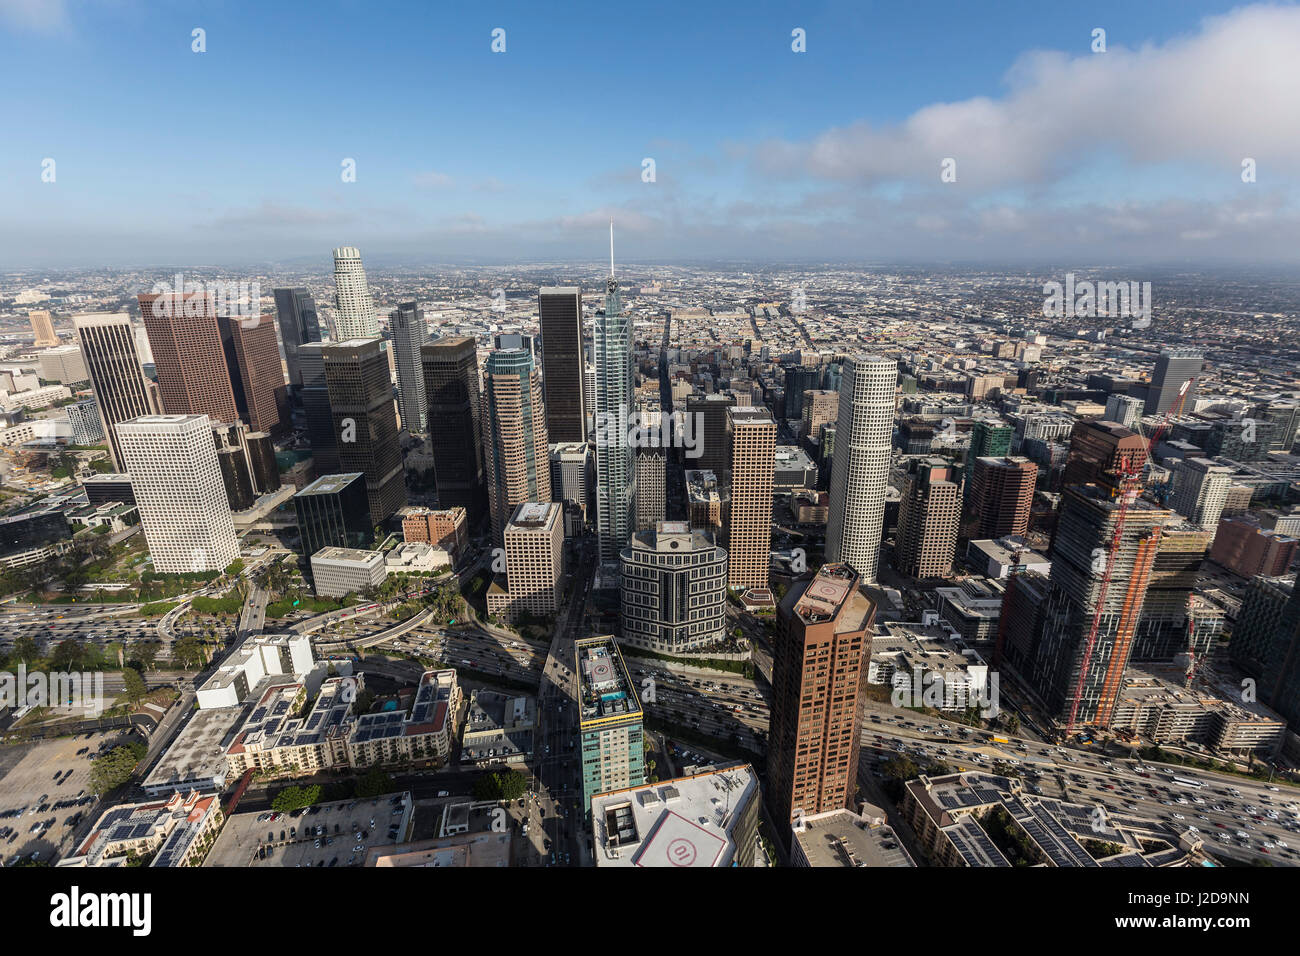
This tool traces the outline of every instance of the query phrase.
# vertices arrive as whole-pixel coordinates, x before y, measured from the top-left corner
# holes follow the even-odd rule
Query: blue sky
[[[8,91],[0,165],[0,266],[201,264],[322,257],[335,245],[360,245],[370,261],[600,257],[606,218],[619,220],[620,247],[629,258],[922,259],[1058,256],[1295,261],[1300,132],[1295,127],[1300,11],[1292,4],[1248,7],[1184,0],[1113,3],[973,2],[656,4],[143,3],[126,0],[0,0],[0,71]],[[1258,160],[1259,181],[1243,185],[1238,165],[1245,156]],[[956,158],[957,183],[940,183],[940,161]],[[791,52],[791,29],[807,31],[807,53]],[[1106,29],[1107,53],[1090,51],[1094,27]],[[506,30],[506,53],[491,52],[491,30]],[[206,53],[191,52],[192,29],[206,30]],[[344,158],[356,159],[356,183],[339,178]],[[645,157],[656,160],[656,182],[640,180]],[[55,159],[55,183],[40,181],[45,158]]]

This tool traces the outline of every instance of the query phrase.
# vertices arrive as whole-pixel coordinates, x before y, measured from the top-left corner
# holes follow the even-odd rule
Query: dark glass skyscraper
[[[583,319],[581,289],[577,287],[544,287],[539,290],[539,317],[542,340],[542,362],[544,397],[548,435],[553,443],[586,441],[586,418],[589,410],[585,407],[584,377]]]
[[[288,396],[273,324],[269,316],[260,316],[255,319],[220,317],[218,323],[238,413],[251,430],[278,436],[286,432],[289,422]]]
[[[443,509],[458,506],[466,508],[471,528],[476,527],[486,512],[487,503],[479,418],[481,401],[475,338],[469,337],[444,337],[421,346],[421,357],[428,407],[429,446],[432,455],[440,505]]]
[[[428,338],[424,314],[415,301],[402,304],[389,314],[389,332],[393,347],[398,389],[398,403],[402,428],[413,434],[422,434],[426,430],[427,404],[421,364],[421,347]]]
[[[313,298],[307,288],[280,288],[273,291],[290,384],[295,393],[303,384],[298,355],[300,345],[321,340],[320,324]]]
[[[1203,367],[1203,352],[1191,349],[1172,349],[1162,351],[1157,359],[1146,401],[1145,411],[1147,415],[1162,415],[1173,406],[1184,383],[1198,375]],[[1183,407],[1187,409],[1193,408],[1192,399],[1195,388],[1189,388]]]
[[[804,391],[819,389],[823,370],[819,367],[793,366],[785,369],[785,419],[798,419],[802,417]]]
[[[324,547],[365,548],[372,542],[373,525],[364,475],[358,472],[348,473],[322,476],[295,494],[294,501],[300,531],[302,556],[309,561],[311,556]]]
[[[297,390],[304,412],[307,438],[313,455],[316,476],[336,473],[340,470],[337,444],[324,369],[324,356],[325,342],[304,343],[298,350],[298,358],[301,375],[301,386]]]
[[[372,520],[383,523],[406,502],[405,480],[385,341],[367,338],[326,345],[322,350],[330,408],[336,439],[340,468],[349,472],[362,472],[365,476]]]

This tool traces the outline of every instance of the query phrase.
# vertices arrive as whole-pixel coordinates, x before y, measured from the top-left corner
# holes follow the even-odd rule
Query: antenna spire
[[[614,220],[612,216],[610,219],[610,276],[613,277],[615,273],[614,264]]]

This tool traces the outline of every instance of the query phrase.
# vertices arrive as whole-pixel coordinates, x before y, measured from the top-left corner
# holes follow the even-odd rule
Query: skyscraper
[[[429,407],[427,425],[440,506],[444,509],[457,506],[466,508],[471,529],[478,527],[486,511],[486,494],[479,420],[481,399],[476,343],[472,337],[443,337],[421,346],[421,354],[426,395]]]
[[[1125,394],[1113,394],[1108,397],[1104,417],[1105,421],[1113,421],[1129,429],[1133,429],[1144,414],[1144,401],[1136,396]]]
[[[244,423],[237,421],[233,423],[212,423],[212,433],[223,481],[228,497],[228,502],[232,511],[242,511],[252,506],[258,497],[279,489],[281,485],[279,471],[274,458],[274,447],[268,434],[264,432],[251,432]]]
[[[29,318],[35,338],[34,347],[43,348],[58,345],[60,340],[53,327],[51,313],[46,310],[33,310],[28,313]]]
[[[290,423],[288,395],[273,320],[266,315],[253,318],[221,317],[218,321],[226,362],[230,375],[238,416],[254,431],[279,436],[286,432]]]
[[[1203,354],[1200,350],[1179,348],[1165,350],[1161,352],[1156,362],[1147,396],[1145,411],[1147,415],[1162,415],[1174,405],[1184,384],[1200,374],[1203,364]],[[1187,409],[1193,408],[1194,386],[1189,386],[1183,407]]]
[[[118,471],[126,471],[116,430],[117,423],[150,414],[155,410],[150,400],[149,386],[142,371],[130,319],[125,313],[90,313],[74,317],[74,322],[99,409],[114,465]]]
[[[240,551],[221,473],[210,420],[204,415],[146,415],[119,423],[117,427],[121,448],[154,570],[159,573],[191,573],[222,570],[239,557]]]
[[[80,446],[94,445],[104,440],[105,434],[99,413],[97,402],[92,399],[68,405],[69,420],[73,430],[73,444]]]
[[[541,384],[531,353],[524,350],[493,351],[488,358],[484,374],[486,427],[484,434],[486,480],[494,541],[500,546],[505,527],[518,506],[526,502],[548,502],[552,501],[547,431]]]
[[[806,440],[810,439],[815,440],[819,439],[821,425],[835,422],[838,411],[838,393],[830,390],[813,389],[805,392],[803,402],[800,436]]]
[[[819,389],[823,370],[819,367],[796,366],[787,368],[784,375],[785,419],[803,419],[804,392]]]
[[[715,545],[710,535],[691,530],[686,522],[660,522],[651,529],[637,532],[621,554],[622,570],[620,594],[622,641],[658,653],[673,654],[702,648],[725,640],[726,632],[727,551]]]
[[[666,518],[666,459],[662,450],[642,449],[635,459],[635,527],[637,531],[652,529]]]
[[[1102,485],[1069,485],[1064,492],[1053,548],[1049,590],[1042,617],[1033,666],[1027,682],[1034,688],[1049,716],[1066,723],[1075,707],[1075,689],[1079,688],[1076,723],[1107,727],[1121,688],[1165,528],[1171,513],[1139,497],[1131,501],[1117,547],[1111,553],[1121,503]],[[1113,565],[1099,624],[1090,653],[1087,646],[1107,565]],[[1086,675],[1080,686],[1079,677],[1081,671]]]
[[[736,404],[735,396],[727,392],[688,397],[686,402],[687,414],[692,420],[700,423],[700,456],[692,463],[695,470],[705,470],[713,472],[718,481],[725,487],[729,480],[730,451],[727,445],[727,426],[729,409]]]
[[[579,740],[578,752],[581,758],[583,817],[590,813],[591,799],[595,794],[641,785],[646,776],[643,716],[634,685],[615,642],[611,637],[602,636],[575,640],[575,672],[578,684]]]
[[[1300,587],[1293,587],[1290,597],[1283,606],[1279,621],[1263,651],[1263,674],[1259,683],[1259,700],[1285,717],[1291,730],[1300,729]]]
[[[553,443],[586,441],[587,409],[584,393],[585,367],[584,357],[582,296],[580,287],[543,287],[538,291],[539,321],[542,340],[542,368],[548,433]]]
[[[1221,465],[1204,458],[1188,458],[1178,462],[1173,471],[1173,493],[1171,503],[1175,511],[1196,525],[1213,533],[1218,525],[1235,471],[1232,467]]]
[[[863,356],[844,362],[832,470],[825,553],[827,561],[848,563],[865,583],[875,583],[883,526],[885,498],[889,470],[897,377],[897,362],[883,357]]]
[[[421,346],[429,339],[423,311],[416,302],[408,302],[389,313],[389,331],[394,351],[398,391],[398,403],[402,427],[412,434],[423,434],[426,429],[428,409],[421,359]]]
[[[214,422],[233,423],[239,419],[231,377],[218,323],[216,298],[206,291],[181,295],[170,293],[140,294],[138,299],[155,364],[163,414],[171,415],[205,415]]]
[[[945,577],[951,573],[956,547],[961,508],[960,491],[953,464],[944,458],[913,459],[910,463],[900,505],[896,553],[898,570],[903,574],[918,579]]]
[[[1025,535],[1028,531],[1038,472],[1037,466],[1026,458],[1018,456],[986,457],[975,458],[969,494],[971,526],[971,537],[979,539],[1000,538],[1009,535]]]
[[[965,506],[969,508],[972,481],[975,463],[979,457],[999,457],[1007,455],[1010,451],[1014,430],[1011,426],[993,419],[982,419],[975,422],[972,429],[964,467],[965,495]]]
[[[377,315],[368,285],[359,250],[354,247],[340,247],[333,250],[336,292],[335,297],[336,317],[335,322],[337,337],[340,341],[378,337],[379,332]]]
[[[771,528],[775,463],[776,422],[767,410],[748,406],[736,406],[729,409],[728,444],[731,449],[730,474],[731,478],[727,546],[729,557],[728,584],[737,588],[768,588],[771,557]]]
[[[322,351],[329,404],[335,432],[340,469],[349,472],[361,472],[365,475],[372,519],[381,525],[406,502],[406,488],[385,342],[378,339],[357,339],[325,346]]]
[[[856,792],[857,768],[861,746],[862,692],[870,651],[870,632],[876,607],[859,589],[860,577],[847,564],[826,564],[811,579],[795,580],[778,609],[778,638],[773,642],[771,726],[768,757],[768,795],[778,834],[789,845],[789,822],[825,811],[851,806]]]
[[[275,288],[273,292],[290,384],[295,392],[303,385],[298,356],[299,347],[307,343],[321,341],[321,327],[313,297],[305,287]]]
[[[588,430],[590,432],[592,419],[596,405],[596,367],[588,354],[583,376],[583,383],[584,405],[586,412],[585,418]]]
[[[340,470],[337,442],[324,367],[324,350],[328,344],[317,341],[302,344],[298,350],[298,360],[301,377],[301,384],[298,393],[304,413],[306,437],[312,451],[315,473],[318,477],[336,473]]]
[[[585,518],[588,511],[591,499],[591,485],[593,466],[589,447],[585,442],[577,443],[552,443],[549,448],[551,464],[552,496],[556,501],[570,502],[578,506]]]
[[[327,475],[317,479],[293,495],[300,534],[301,553],[307,561],[318,551],[325,547],[365,549],[372,543],[374,523],[371,518],[364,474],[354,473]]]
[[[530,614],[536,618],[555,617],[561,609],[564,531],[561,505],[551,502],[523,502],[515,508],[506,523],[502,537],[506,565],[507,587],[503,590],[496,582],[489,588],[486,597],[487,608],[490,614],[514,621],[522,614]]]
[[[621,551],[630,538],[634,523],[634,450],[623,425],[633,411],[632,324],[630,317],[622,315],[618,284],[614,276],[613,249],[613,227],[611,221],[610,236],[611,260],[604,310],[595,320],[594,347],[597,376],[595,421],[597,462],[597,525],[601,563],[615,568]]]
[[[1070,448],[1063,479],[1064,485],[1098,483],[1114,487],[1118,485],[1120,474],[1134,474],[1141,471],[1147,459],[1147,440],[1114,422],[1092,421],[1076,423],[1071,433]]]

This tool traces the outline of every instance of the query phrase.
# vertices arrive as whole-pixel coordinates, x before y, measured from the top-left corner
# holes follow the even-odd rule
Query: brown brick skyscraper
[[[1024,535],[1028,530],[1038,471],[1037,465],[1022,456],[1006,457],[982,457],[975,459],[970,500],[972,529],[971,538],[998,538],[1009,535]]]
[[[288,424],[288,395],[275,328],[275,320],[268,314],[255,319],[221,318],[219,322],[227,364],[234,388],[236,403],[241,418],[256,432],[266,432],[276,437],[284,432]]]
[[[810,579],[795,583],[780,605],[778,633],[774,647],[772,679],[773,694],[768,773],[770,809],[780,831],[782,822],[850,805],[855,797],[862,719],[862,692],[870,652],[870,631],[876,608],[873,602],[858,590],[859,577],[847,564],[827,564]],[[789,846],[788,829],[779,834]]]
[[[234,424],[239,416],[216,313],[215,298],[208,293],[196,293],[180,297],[173,293],[139,294],[138,299],[156,368],[163,413],[171,415],[204,414],[214,423]]]

